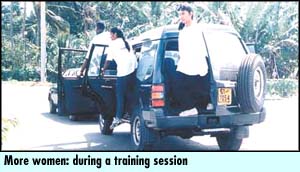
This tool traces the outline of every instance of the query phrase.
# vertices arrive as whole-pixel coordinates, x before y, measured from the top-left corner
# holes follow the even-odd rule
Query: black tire
[[[55,114],[57,113],[57,107],[53,102],[52,100],[49,100],[49,103],[50,113]]]
[[[261,110],[263,106],[266,93],[266,71],[264,63],[260,55],[254,54],[248,54],[243,60],[239,69],[237,81],[237,98],[242,112],[247,113],[257,112]]]
[[[189,139],[193,137],[193,135],[181,135],[179,136],[183,139]]]
[[[244,139],[235,138],[237,137],[233,134],[230,133],[226,134],[220,135],[216,137],[218,145],[219,145],[220,150],[233,151],[238,151],[242,143],[242,140]]]
[[[220,150],[233,151],[237,151],[239,150],[243,140],[243,138],[245,138],[249,137],[249,126],[233,126],[230,130],[230,132],[217,135],[216,134],[216,139],[219,146]]]
[[[79,121],[80,120],[80,116],[78,115],[69,115],[69,119],[72,121]]]
[[[99,118],[98,120],[101,134],[106,135],[112,135],[113,131],[113,129],[110,129],[110,125],[112,124],[112,120],[105,120],[102,116],[102,114],[99,114]]]
[[[151,150],[153,147],[155,141],[159,139],[157,134],[152,130],[146,127],[145,122],[142,117],[141,114],[142,113],[134,113],[134,114],[131,119],[131,139],[134,146],[136,150]]]
[[[193,137],[194,136],[193,131],[185,131],[187,132],[180,133],[179,136],[183,139],[189,139]]]

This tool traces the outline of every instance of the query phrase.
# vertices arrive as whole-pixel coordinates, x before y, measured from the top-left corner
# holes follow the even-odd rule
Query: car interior
[[[174,97],[175,92],[180,90],[175,90],[173,86],[174,85],[176,84],[176,78],[175,80],[176,75],[176,71],[178,60],[179,60],[178,43],[177,39],[169,39],[171,40],[167,40],[165,47],[164,58],[162,67],[162,71],[164,78],[165,87],[166,93],[165,91],[166,97],[166,102],[167,110],[173,109],[177,109],[178,107]],[[199,110],[204,111],[201,109],[205,109],[208,104],[210,100],[209,94],[208,92],[207,96],[201,96],[201,100],[198,100],[197,105],[198,112]],[[167,112],[171,115],[174,115],[170,113],[174,113],[176,111],[170,110],[173,112]]]

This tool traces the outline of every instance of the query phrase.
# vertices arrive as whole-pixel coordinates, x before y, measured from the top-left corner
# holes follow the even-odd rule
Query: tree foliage
[[[62,2],[58,1],[54,2],[50,1],[46,3],[47,41],[47,71],[54,73],[57,71],[57,63],[58,47],[83,48],[87,48],[90,40],[95,34],[95,22],[101,20],[105,22],[108,29],[112,27],[120,27],[124,32],[127,37],[132,37],[150,29],[164,25],[179,22],[176,9],[179,2],[160,2],[144,1],[124,2],[114,1],[99,2],[95,1],[89,2]],[[255,43],[256,52],[261,54],[264,58],[268,74],[271,78],[277,68],[278,77],[283,78],[289,77],[294,71],[298,71],[298,26],[299,28],[298,14],[299,2],[280,2],[190,2],[195,14],[195,21],[207,23],[223,23],[233,25],[245,42],[250,42]],[[24,12],[20,2],[13,2],[11,6],[5,5],[1,5],[2,12],[1,29],[2,50],[1,48],[2,79],[21,79],[28,80],[32,74],[31,79],[34,79],[34,71],[38,75],[40,60],[40,40],[39,17],[40,11],[39,2],[34,2],[34,9],[31,14],[26,16],[25,29],[22,34],[22,27]],[[18,78],[10,73],[20,73],[20,71],[25,71],[27,77],[21,77]],[[9,33],[13,31],[13,36]],[[21,37],[24,33],[25,38]]]

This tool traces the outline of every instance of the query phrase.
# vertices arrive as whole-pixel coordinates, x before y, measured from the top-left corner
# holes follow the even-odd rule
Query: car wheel
[[[80,120],[80,116],[78,115],[69,115],[69,119],[72,121],[79,121]]]
[[[224,133],[216,135],[216,139],[219,146],[220,150],[226,150],[235,151],[239,150],[243,140],[243,138],[245,138],[249,137],[249,126],[233,126],[228,133]]]
[[[111,130],[110,127],[111,123],[112,125],[112,120],[105,120],[102,115],[103,114],[99,114],[99,118],[98,123],[99,121],[100,132],[104,135],[111,135],[113,132],[112,128]]]
[[[246,113],[248,113],[257,112],[261,110],[263,106],[266,93],[266,71],[264,63],[260,55],[254,54],[249,54],[243,60],[239,69],[237,81],[237,98],[239,102],[241,110]]]
[[[132,142],[136,150],[151,150],[153,147],[153,145],[157,137],[157,136],[153,131],[146,127],[145,122],[141,116],[140,114],[134,114],[131,121],[131,136]]]
[[[50,113],[54,114],[57,113],[57,106],[54,104],[52,100],[49,100],[49,103]]]
[[[193,137],[195,135],[191,134],[184,134],[182,135],[178,135],[183,139],[189,139]]]
[[[242,142],[243,139],[236,138],[234,134],[229,133],[227,134],[220,135],[216,137],[218,145],[219,145],[220,150],[226,150],[235,151],[239,150],[240,146],[241,146]]]

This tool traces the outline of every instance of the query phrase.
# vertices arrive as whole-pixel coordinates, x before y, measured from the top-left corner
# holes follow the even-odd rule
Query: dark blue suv
[[[216,138],[218,144],[221,150],[239,150],[243,139],[249,136],[249,126],[259,123],[264,122],[266,113],[263,105],[266,92],[266,72],[263,60],[258,54],[251,53],[246,45],[241,39],[239,35],[233,28],[224,25],[206,24],[201,25],[202,38],[206,45],[198,49],[207,53],[206,57],[209,68],[209,75],[210,93],[198,100],[205,102],[202,106],[200,111],[194,108],[178,113],[172,113],[172,109],[176,109],[176,104],[173,103],[173,94],[177,91],[186,92],[190,90],[174,90],[172,86],[176,83],[174,76],[178,59],[178,27],[174,25],[166,26],[148,31],[135,38],[130,41],[134,51],[138,60],[138,66],[136,74],[138,89],[139,94],[128,99],[126,112],[123,119],[131,124],[131,132],[132,142],[137,150],[141,150],[150,149],[157,140],[168,135],[176,135],[185,138],[190,138],[197,135],[209,135]],[[114,131],[110,128],[115,111],[115,94],[116,66],[112,65],[102,77],[98,71],[103,66],[106,56],[104,45],[93,45],[93,50],[97,47],[101,49],[101,55],[94,57],[92,52],[88,61],[88,66],[80,86],[81,94],[89,98],[96,104],[99,115],[99,123],[102,134],[109,135]],[[95,72],[91,75],[92,71],[97,71]]]

